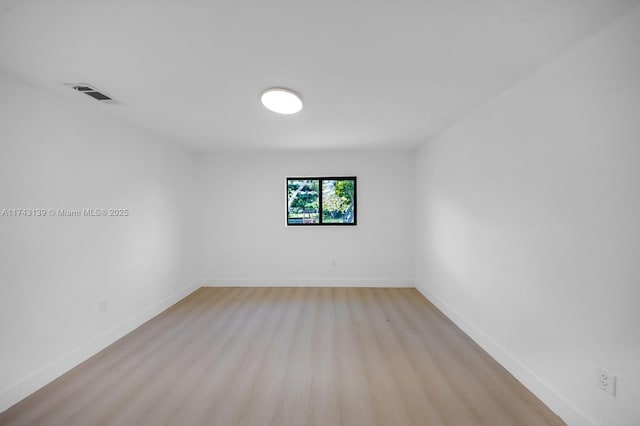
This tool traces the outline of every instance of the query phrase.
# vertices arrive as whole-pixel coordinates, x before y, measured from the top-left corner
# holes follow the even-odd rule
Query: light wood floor
[[[560,425],[564,423],[414,289],[330,288],[203,288],[23,401],[1,414],[0,425],[207,425],[458,425]]]

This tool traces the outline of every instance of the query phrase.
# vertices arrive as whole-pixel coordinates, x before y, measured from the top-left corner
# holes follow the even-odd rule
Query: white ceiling
[[[0,68],[26,81],[121,118],[166,137],[204,151],[235,149],[367,149],[412,147],[429,139],[508,87],[635,6],[640,0],[279,0],[0,0]],[[279,116],[263,108],[258,101],[262,90],[275,86],[288,87],[303,95],[304,111],[294,116]],[[121,105],[103,105],[62,85],[67,82],[86,82],[125,102]]]

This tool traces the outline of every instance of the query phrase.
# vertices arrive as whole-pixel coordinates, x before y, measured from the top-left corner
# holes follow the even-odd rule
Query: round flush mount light
[[[293,114],[299,112],[302,108],[303,105],[300,96],[291,90],[283,88],[271,88],[262,93],[261,100],[262,104],[268,109],[274,112],[282,114]]]

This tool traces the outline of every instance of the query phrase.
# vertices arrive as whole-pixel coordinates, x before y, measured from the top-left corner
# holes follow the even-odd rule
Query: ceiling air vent
[[[79,92],[83,93],[95,99],[104,103],[121,103],[110,96],[99,90],[90,85],[82,83],[77,84],[73,83],[74,84],[66,84],[71,87],[75,90]]]

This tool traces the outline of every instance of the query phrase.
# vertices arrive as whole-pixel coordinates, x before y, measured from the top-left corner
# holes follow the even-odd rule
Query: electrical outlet
[[[107,300],[103,300],[99,302],[99,308],[98,306],[99,313],[104,313],[108,311],[109,309],[109,301]]]
[[[332,267],[336,267],[336,260],[334,259],[331,260],[331,265]]]
[[[598,373],[598,382],[597,384],[599,388],[612,396],[616,396],[616,391],[617,377],[602,369],[597,369]]]

